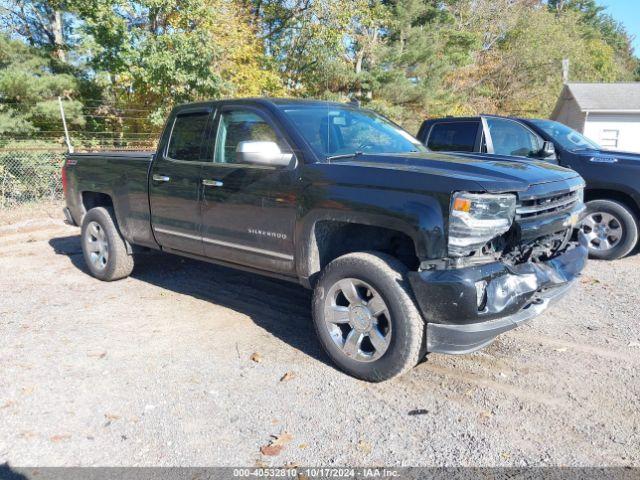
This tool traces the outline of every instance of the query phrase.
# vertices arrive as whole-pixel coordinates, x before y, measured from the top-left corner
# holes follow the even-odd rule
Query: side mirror
[[[553,143],[553,142],[548,141],[544,141],[543,146],[539,153],[542,158],[547,158],[553,156],[556,154],[555,147]]]
[[[267,166],[286,166],[290,164],[293,157],[292,153],[282,153],[277,143],[269,141],[241,141],[236,148],[236,160],[240,163],[244,163]]]

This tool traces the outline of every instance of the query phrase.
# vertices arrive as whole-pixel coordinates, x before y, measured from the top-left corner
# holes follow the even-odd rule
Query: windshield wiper
[[[351,153],[334,155],[326,157],[326,160],[330,161],[338,159],[352,158],[357,157],[364,155],[364,152],[360,151],[358,151]]]

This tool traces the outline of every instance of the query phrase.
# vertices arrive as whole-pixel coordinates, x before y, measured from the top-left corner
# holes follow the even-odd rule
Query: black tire
[[[347,374],[366,381],[379,382],[401,375],[415,366],[424,354],[425,324],[417,308],[408,282],[406,278],[407,268],[395,258],[378,252],[360,252],[345,255],[333,260],[322,272],[314,290],[313,299],[313,317],[315,329],[322,347],[334,363]],[[354,279],[370,285],[384,302],[390,318],[382,320],[391,325],[386,349],[378,359],[367,361],[360,361],[347,355],[336,342],[329,331],[333,326],[325,322],[325,315],[327,304],[330,300],[332,288],[344,279]],[[344,327],[349,331],[351,324],[350,320]],[[370,291],[363,286],[365,294]]]
[[[110,209],[103,207],[97,207],[88,211],[82,220],[81,235],[81,240],[84,259],[91,274],[98,279],[105,281],[111,281],[121,279],[129,276],[133,269],[134,265],[133,257],[127,251],[125,242],[116,225],[114,212]],[[108,254],[102,257],[105,261],[100,261],[96,258],[101,252],[91,251],[98,247],[92,247],[98,240],[93,229],[96,223],[98,235],[106,240],[104,250]]]
[[[638,225],[636,217],[631,209],[624,204],[613,200],[605,200],[604,199],[590,201],[586,203],[587,211],[582,226],[583,232],[588,235],[592,229],[589,219],[596,220],[602,217],[602,213],[613,217],[622,230],[621,238],[613,247],[606,249],[600,249],[596,248],[599,240],[595,239],[589,242],[589,254],[590,258],[605,260],[612,260],[621,258],[629,254],[635,247],[638,241]]]

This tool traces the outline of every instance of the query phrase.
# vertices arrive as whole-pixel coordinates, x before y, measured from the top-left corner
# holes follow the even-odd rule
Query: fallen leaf
[[[0,409],[4,409],[12,406],[15,405],[15,402],[10,400],[8,401],[6,401],[0,408]]]
[[[53,435],[50,439],[52,442],[59,442],[65,440],[67,440],[71,438],[71,435],[69,434],[61,434],[57,435]]]
[[[303,449],[304,449],[308,448],[308,444],[304,443],[303,443],[299,445],[298,448]]]
[[[557,352],[566,352],[567,350],[567,348],[565,347],[561,347],[563,348],[558,348],[554,350]]]
[[[280,382],[283,382],[291,380],[295,378],[295,373],[293,372],[287,372],[280,378]]]
[[[250,359],[255,362],[258,363],[259,363],[262,361],[262,357],[258,352],[254,352],[251,356]]]
[[[507,452],[503,452],[502,451],[501,456],[504,460],[508,460],[510,458],[510,454]]]
[[[284,447],[281,445],[267,445],[260,448],[261,455],[262,454],[266,456],[275,456],[279,455]]]
[[[370,454],[372,450],[372,448],[371,444],[363,440],[360,440],[357,445],[358,449],[359,450],[366,454]]]
[[[105,413],[104,416],[106,419],[111,421],[113,420],[117,420],[121,417],[120,416],[113,414],[109,413]]]
[[[106,350],[101,352],[91,352],[87,354],[88,357],[101,358],[105,358],[107,354]]]
[[[489,411],[487,410],[483,410],[485,411],[480,412],[480,416],[484,418],[490,418],[492,417],[492,413]]]
[[[283,432],[283,433],[277,436],[273,436],[273,440],[269,444],[264,446],[260,448],[260,452],[264,455],[269,456],[276,456],[280,454],[282,450],[293,438],[293,436],[287,432]]]

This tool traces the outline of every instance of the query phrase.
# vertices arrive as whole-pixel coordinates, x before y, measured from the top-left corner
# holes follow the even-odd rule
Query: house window
[[[619,130],[615,129],[603,129],[601,135],[601,139],[600,144],[601,142],[602,147],[607,148],[614,149],[618,147],[619,134]]]

